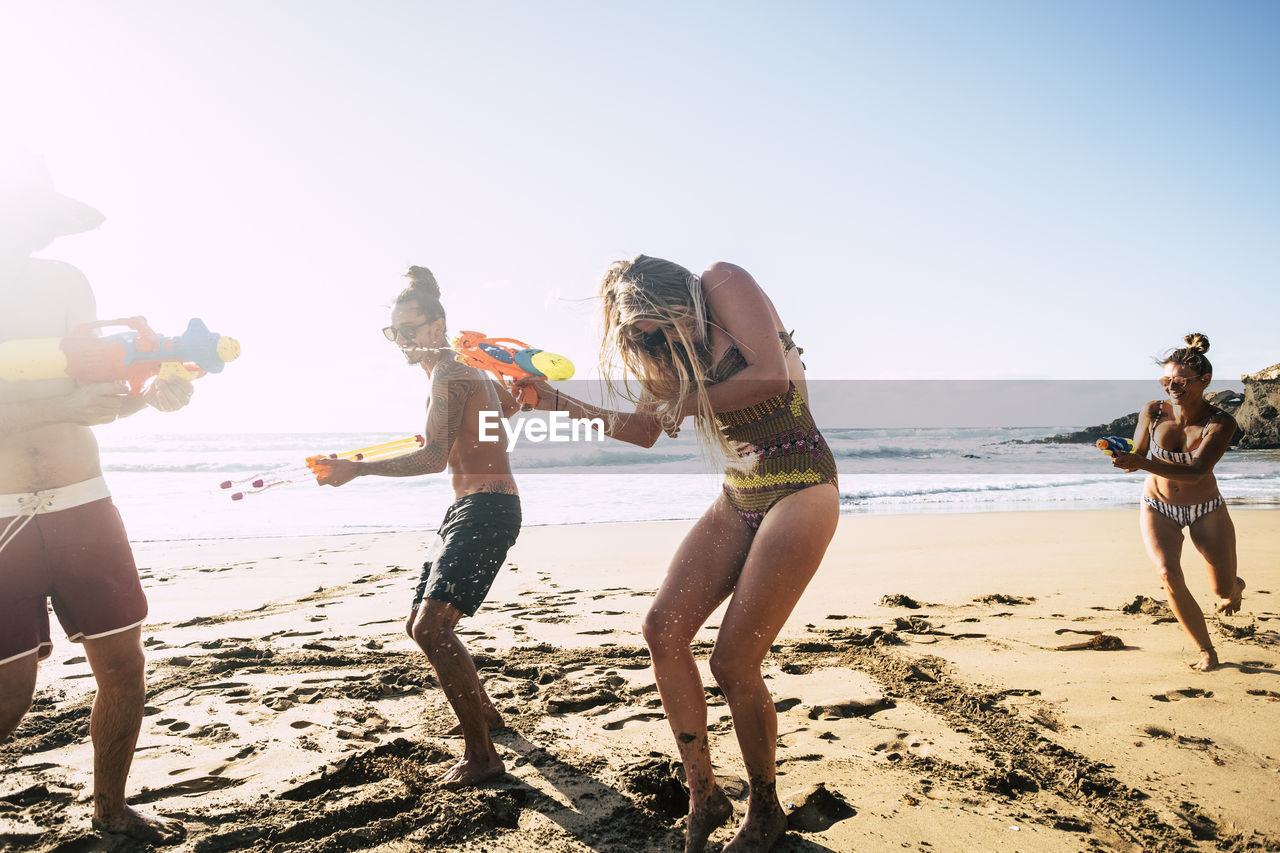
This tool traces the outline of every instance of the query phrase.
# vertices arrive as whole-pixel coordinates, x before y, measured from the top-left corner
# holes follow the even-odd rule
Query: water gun
[[[575,372],[571,362],[563,356],[532,347],[518,340],[507,338],[490,338],[479,332],[462,330],[451,342],[458,362],[494,373],[522,406],[535,406],[539,397],[531,386],[516,386],[516,380],[532,378],[556,381],[571,379]]]
[[[1114,456],[1117,452],[1132,453],[1134,449],[1134,443],[1131,439],[1113,436],[1109,436],[1100,439],[1095,442],[1095,446],[1109,456]]]
[[[243,500],[246,496],[260,493],[279,486],[299,482],[312,476],[321,477],[329,467],[326,463],[331,460],[344,459],[355,461],[371,461],[396,457],[415,451],[425,445],[425,438],[420,434],[355,450],[307,457],[303,466],[286,466],[235,480],[222,481],[220,488],[224,490],[237,489],[230,496],[233,501]]]
[[[157,335],[141,316],[83,324],[74,328],[63,338],[9,340],[0,344],[0,378],[10,382],[32,381],[70,377],[81,383],[127,381],[130,396],[139,394],[152,377],[192,379],[210,373],[221,373],[226,363],[239,357],[240,345],[235,339],[211,332],[200,319],[192,319],[183,335],[171,337]],[[130,330],[99,337],[95,330],[113,326],[125,326]]]

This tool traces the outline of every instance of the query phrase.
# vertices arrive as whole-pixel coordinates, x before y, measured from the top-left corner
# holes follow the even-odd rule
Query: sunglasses
[[[644,347],[651,350],[656,349],[663,345],[666,339],[664,332],[660,330],[655,330],[651,332],[644,332],[640,333],[640,341]]]
[[[428,320],[411,327],[401,327],[389,326],[382,329],[382,333],[388,341],[395,342],[399,339],[410,342],[414,339],[419,329],[434,321]]]
[[[1200,378],[1174,377],[1165,376],[1160,378],[1159,383],[1166,389],[1170,388],[1181,389],[1186,387],[1189,382],[1196,381],[1200,381]]]

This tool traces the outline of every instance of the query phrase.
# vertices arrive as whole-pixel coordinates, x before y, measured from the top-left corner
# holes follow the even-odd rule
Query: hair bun
[[[412,288],[424,290],[434,299],[440,299],[440,288],[432,272],[426,267],[413,265],[404,276],[410,280]]]
[[[1208,337],[1202,333],[1197,332],[1186,335],[1184,338],[1187,348],[1195,350],[1201,353],[1207,353],[1210,347],[1210,343]]]

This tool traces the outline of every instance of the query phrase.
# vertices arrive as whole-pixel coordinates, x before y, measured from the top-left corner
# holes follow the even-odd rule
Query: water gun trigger
[[[206,375],[206,370],[191,362],[166,362],[161,365],[157,374],[157,379],[166,379],[177,378],[191,381]]]
[[[532,385],[517,386],[512,387],[511,392],[516,400],[523,407],[527,407],[531,409],[536,408],[539,398],[537,391]]]
[[[332,466],[330,463],[332,456],[320,455],[316,455],[305,458],[307,468],[315,478],[318,485],[323,485],[323,478],[327,476],[332,470]]]

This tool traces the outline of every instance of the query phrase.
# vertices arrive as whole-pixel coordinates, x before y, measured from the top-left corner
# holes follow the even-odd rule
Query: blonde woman
[[[725,853],[770,850],[786,831],[786,816],[775,790],[777,714],[760,669],[766,654],[819,565],[837,526],[838,494],[835,461],[809,411],[801,356],[768,296],[746,270],[729,263],[714,263],[699,276],[670,261],[643,256],[611,265],[600,286],[605,331],[600,362],[614,392],[638,404],[635,413],[602,410],[542,385],[538,406],[567,411],[571,417],[603,417],[609,436],[648,448],[664,431],[674,436],[685,419],[693,416],[702,439],[726,460],[724,490],[682,541],[645,619],[642,630],[652,656],[657,686],[683,762],[690,791],[685,850],[702,852],[712,831],[733,817],[730,802],[715,780],[709,755],[705,693],[690,645],[695,634],[725,598],[729,600],[709,664],[729,706],[751,785],[746,815]],[[627,379],[635,379],[642,393],[632,394]]]
[[[1193,544],[1204,557],[1220,614],[1238,613],[1245,584],[1237,575],[1236,532],[1212,471],[1227,449],[1238,426],[1233,417],[1204,400],[1213,368],[1206,356],[1210,340],[1200,332],[1185,336],[1186,347],[1173,350],[1161,361],[1166,400],[1151,401],[1140,413],[1134,436],[1134,452],[1114,454],[1112,465],[1126,471],[1148,471],[1140,513],[1140,525],[1146,549],[1157,568],[1178,622],[1199,649],[1199,658],[1191,667],[1207,672],[1219,664],[1202,612],[1186,584],[1181,565],[1184,527],[1188,529]]]

